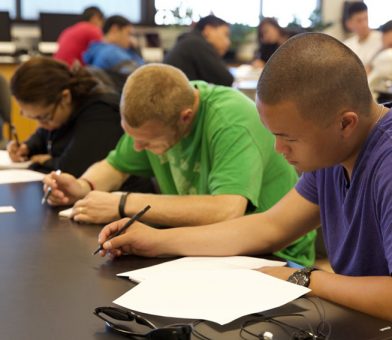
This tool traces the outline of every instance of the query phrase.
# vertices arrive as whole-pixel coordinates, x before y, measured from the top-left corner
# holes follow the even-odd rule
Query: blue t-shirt
[[[99,68],[106,69],[112,69],[122,63],[127,62],[133,62],[137,65],[145,64],[143,60],[136,52],[129,49],[124,49],[117,45],[103,42],[92,42],[87,51],[83,55],[83,60],[87,65],[91,65]]]
[[[373,129],[365,142],[354,167],[351,182],[348,182],[343,169],[340,165],[303,174],[295,189],[306,199],[319,205],[326,249],[332,267],[336,273],[354,276],[383,276],[392,274],[392,109],[383,118]]]

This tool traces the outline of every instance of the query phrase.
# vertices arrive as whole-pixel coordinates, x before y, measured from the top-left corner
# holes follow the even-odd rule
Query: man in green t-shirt
[[[201,81],[190,82],[180,70],[168,65],[150,64],[136,70],[128,79],[124,87],[121,104],[122,126],[126,133],[106,159],[90,167],[81,178],[76,179],[67,174],[50,174],[45,179],[45,188],[52,187],[49,203],[55,205],[75,203],[73,210],[73,218],[78,221],[100,223],[112,221],[121,217],[133,215],[148,204],[152,207],[143,217],[143,221],[161,225],[176,226],[208,224],[235,218],[245,214],[264,211],[270,208],[293,187],[297,179],[296,171],[274,149],[274,137],[261,123],[254,103],[241,93],[231,88],[211,85]],[[119,188],[130,174],[154,177],[162,194],[149,194],[133,193],[121,196],[108,193]],[[308,266],[314,259],[314,233],[305,236],[279,254]]]

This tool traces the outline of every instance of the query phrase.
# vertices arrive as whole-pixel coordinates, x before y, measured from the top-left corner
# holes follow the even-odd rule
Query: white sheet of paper
[[[61,211],[58,212],[59,216],[69,218],[71,217],[72,209],[73,209],[72,207]]]
[[[173,271],[157,274],[142,282],[114,301],[117,305],[144,313],[169,317],[209,320],[222,325],[230,322],[242,316],[275,308],[287,303],[307,293],[310,289],[281,280],[254,270],[244,269],[230,269],[228,270],[208,270],[182,271]]]
[[[11,213],[16,212],[15,208],[12,206],[0,206],[0,213]]]
[[[130,280],[137,282],[141,282],[158,273],[166,273],[173,270],[206,270],[229,269],[256,269],[265,266],[281,266],[285,265],[285,262],[268,260],[259,258],[243,256],[233,256],[229,257],[183,257],[183,258],[144,268],[118,274],[118,276],[122,276],[129,277]]]
[[[44,174],[42,173],[30,170],[18,169],[14,169],[12,170],[0,170],[0,184],[13,183],[27,182],[40,181],[44,178]]]
[[[0,150],[0,169],[26,169],[31,163],[30,161],[22,162],[15,162],[11,161],[10,156],[9,158],[8,152],[4,150]]]

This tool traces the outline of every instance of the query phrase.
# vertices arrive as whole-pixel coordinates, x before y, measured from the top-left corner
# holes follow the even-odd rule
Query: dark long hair
[[[51,58],[45,57],[35,57],[19,66],[11,79],[11,92],[19,101],[31,104],[49,105],[55,103],[63,90],[68,89],[71,91],[73,105],[77,104],[93,93],[98,92],[98,81],[86,70],[79,65],[76,65],[71,69],[65,64]]]

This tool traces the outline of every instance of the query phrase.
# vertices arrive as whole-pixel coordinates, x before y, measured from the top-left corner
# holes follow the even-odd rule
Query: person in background
[[[82,54],[88,47],[91,42],[102,40],[103,36],[101,29],[104,23],[104,16],[102,12],[98,7],[93,6],[85,9],[82,14],[82,21],[65,29],[60,35],[58,39],[58,49],[54,56],[55,59],[65,62],[71,67],[76,60],[83,65]]]
[[[38,122],[39,128],[28,140],[18,145],[15,141],[11,141],[7,147],[11,159],[15,162],[28,160],[32,161],[31,169],[46,173],[58,169],[79,176],[92,164],[106,156],[109,151],[114,147],[122,135],[119,111],[119,97],[100,86],[96,80],[86,71],[80,67],[69,69],[67,65],[54,59],[43,57],[35,57],[24,63],[17,69],[11,80],[11,92],[17,101],[20,108],[21,115]]]
[[[227,67],[222,58],[224,54],[228,51],[230,44],[230,28],[228,23],[212,14],[199,20],[194,27],[191,32],[186,33],[179,36],[175,45],[166,55],[163,62],[170,65],[177,67],[185,73],[189,80],[203,80],[207,82],[219,85],[231,86],[234,79]]]
[[[260,23],[258,27],[258,36],[259,48],[256,54],[256,59],[252,63],[252,65],[258,68],[262,68],[269,59],[273,53],[277,50],[279,46],[289,39],[290,35],[291,36],[295,34],[281,27],[275,18],[265,17]]]
[[[93,42],[88,49],[83,55],[83,59],[85,64],[97,67],[102,69],[115,71],[129,75],[137,67],[144,64],[144,60],[142,58],[137,52],[137,41],[134,35],[134,28],[130,21],[124,17],[119,15],[115,15],[107,18],[103,27],[104,37],[103,41]]]
[[[349,3],[346,14],[345,23],[346,27],[355,35],[343,42],[355,53],[356,53],[367,69],[373,57],[382,49],[382,44],[381,33],[375,30],[369,29],[368,18],[368,9],[365,3],[361,1],[354,1],[356,2]]]
[[[387,80],[392,81],[392,20],[386,23],[379,28],[382,34],[383,49],[375,56],[371,62],[370,67],[370,71],[368,74],[368,78],[369,86],[375,98],[382,100],[382,96],[380,97],[376,90],[381,90],[385,87],[385,83]]]
[[[266,210],[275,204],[297,182],[297,175],[293,167],[274,151],[274,139],[261,123],[254,102],[238,91],[232,88],[208,84],[203,81],[190,82],[181,71],[169,65],[149,64],[139,68],[129,77],[123,91],[121,107],[122,125],[126,133],[112,153],[104,160],[92,166],[81,177],[92,182],[96,189],[104,192],[92,191],[85,181],[66,174],[57,175],[54,171],[44,179],[45,189],[53,188],[48,202],[53,205],[67,205],[76,202],[72,210],[76,221],[102,223],[115,220],[123,216],[132,216],[148,204],[152,207],[142,218],[147,222],[168,226],[207,224],[230,219],[249,213]],[[120,196],[105,192],[116,190],[129,174],[147,174],[155,176],[161,191],[160,195],[133,194]],[[303,264],[314,263],[314,231],[291,244],[279,254],[284,257]]]
[[[321,225],[329,259],[334,273],[326,272],[315,268],[263,267],[261,271],[281,279],[309,287],[313,295],[377,317],[392,321],[392,141],[392,110],[374,102],[368,87],[366,72],[360,59],[346,46],[331,36],[318,33],[308,33],[295,36],[280,47],[267,63],[260,77],[257,88],[257,105],[263,124],[276,136],[275,148],[280,153],[303,174],[296,187],[271,208],[265,212],[215,224],[163,230],[158,230],[137,222],[123,234],[107,240],[128,221],[124,219],[108,225],[101,231],[98,241],[106,250],[101,252],[102,257],[107,251],[114,257],[126,253],[145,256],[221,256],[270,253],[284,247],[294,239]]]

